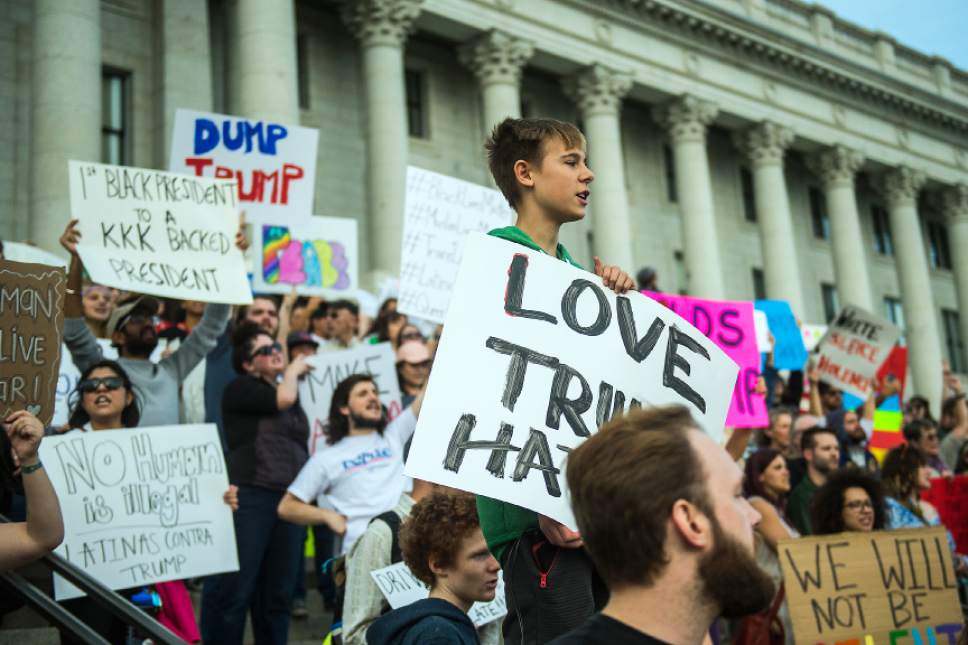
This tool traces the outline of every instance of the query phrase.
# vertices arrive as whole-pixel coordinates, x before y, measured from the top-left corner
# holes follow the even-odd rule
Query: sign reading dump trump
[[[170,298],[234,304],[248,304],[252,301],[243,253],[234,245],[240,217],[234,181],[199,178],[147,169],[70,161],[71,212],[79,221],[80,241],[76,248],[93,281],[111,287]]]
[[[873,389],[877,370],[888,357],[900,336],[900,329],[890,322],[852,305],[845,306],[832,322],[818,345],[819,357],[817,365],[821,380],[865,401]]]
[[[312,215],[319,130],[265,121],[255,121],[239,117],[181,109],[177,109],[175,117],[169,166],[170,171],[201,177],[229,179],[238,184],[239,199],[250,221],[286,223]]]
[[[228,482],[224,458],[215,425],[207,424],[78,432],[44,438],[39,454],[57,493],[64,519],[65,539],[55,552],[81,567],[110,588],[117,589],[238,570],[238,564],[232,510],[222,501]],[[58,600],[80,596],[82,592],[58,576],[54,577],[55,596]]]
[[[46,424],[50,423],[54,414],[56,386],[61,355],[63,320],[63,304],[66,281],[65,270],[47,265],[13,262],[0,260],[0,420],[17,410],[27,410]]]
[[[411,476],[506,501],[538,512],[575,528],[575,523],[565,495],[564,462],[568,453],[615,414],[634,407],[679,404],[686,406],[697,421],[716,441],[720,439],[739,367],[697,329],[665,307],[635,292],[618,297],[597,277],[537,251],[483,234],[468,235],[451,303],[405,471]]]
[[[962,628],[963,619],[957,591],[958,584],[944,527],[926,529],[844,533],[819,537],[805,537],[779,542],[778,551],[796,642],[814,644],[904,643],[954,645]]]

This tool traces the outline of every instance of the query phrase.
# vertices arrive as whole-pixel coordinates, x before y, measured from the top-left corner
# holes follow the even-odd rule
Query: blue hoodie
[[[435,598],[427,598],[392,611],[376,620],[368,629],[366,635],[368,645],[479,645],[480,642],[475,628],[467,614],[449,602]]]

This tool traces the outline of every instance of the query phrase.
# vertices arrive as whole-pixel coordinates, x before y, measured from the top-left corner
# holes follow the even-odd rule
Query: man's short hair
[[[816,437],[821,434],[830,434],[837,440],[837,434],[833,429],[825,427],[814,426],[804,431],[800,441],[801,452],[805,452],[807,450],[813,450],[816,446],[817,441]]]
[[[330,305],[328,302],[322,302],[311,312],[310,316],[310,320],[315,320],[327,317]]]
[[[905,440],[910,443],[915,442],[919,442],[927,431],[936,428],[936,424],[932,420],[926,419],[914,419],[903,426],[902,431]]]
[[[435,577],[430,567],[431,558],[441,567],[453,566],[465,538],[480,526],[474,497],[465,493],[448,494],[435,493],[415,504],[408,519],[404,521],[400,529],[399,540],[403,559],[415,577],[430,587],[435,585]]]
[[[520,203],[521,193],[514,172],[514,165],[520,159],[532,164],[540,164],[544,151],[544,143],[553,137],[557,137],[568,148],[585,148],[585,137],[575,125],[549,118],[530,118],[520,119],[508,118],[496,125],[485,144],[490,170],[496,184],[513,209]]]
[[[680,405],[634,410],[605,424],[599,431],[571,452],[567,458],[567,477],[572,506],[583,541],[598,571],[610,589],[631,585],[651,584],[668,563],[666,551],[666,528],[673,505],[679,500],[690,501],[708,515],[712,514],[701,458],[688,439],[688,432],[699,428],[688,410]]]
[[[272,294],[253,294],[253,302],[256,300],[263,300],[272,302],[277,312],[278,312],[280,305],[280,297]],[[235,320],[237,324],[241,323],[246,320],[249,309],[252,305],[243,305],[238,308]]]
[[[330,302],[328,306],[328,312],[338,311],[344,309],[349,311],[354,316],[358,316],[359,312],[359,308],[357,304],[349,300],[343,299]]]

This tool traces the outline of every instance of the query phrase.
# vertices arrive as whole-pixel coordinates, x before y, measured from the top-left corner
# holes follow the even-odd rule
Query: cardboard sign
[[[10,261],[41,264],[67,269],[68,265],[67,261],[59,256],[32,245],[13,241],[3,240],[3,255],[5,260]]]
[[[461,259],[462,248],[466,235],[472,232],[485,233],[490,230],[510,225],[513,221],[513,213],[501,193],[493,189],[414,167],[408,167],[401,259],[399,310],[409,315],[439,323],[444,323]]]
[[[821,380],[864,401],[872,390],[877,370],[886,359],[900,336],[900,330],[889,321],[849,304],[841,310],[818,345],[819,358],[817,364]]]
[[[81,567],[107,586],[115,589],[239,570],[232,513],[222,498],[229,485],[223,453],[215,425],[207,424],[76,432],[44,438],[39,453],[60,501],[65,527],[65,539],[55,552]],[[84,595],[75,587],[55,574],[54,587],[57,601]]]
[[[757,381],[760,375],[761,361],[755,332],[754,309],[751,302],[706,300],[687,296],[644,291],[645,295],[663,304],[694,326],[728,355],[740,368],[725,425],[733,427],[763,427],[768,425],[768,414],[764,396],[756,394]]]
[[[353,219],[313,216],[300,221],[286,224],[263,224],[255,226],[257,246],[260,250],[259,264],[253,274],[253,290],[258,293],[289,293],[294,285],[298,293],[306,295],[318,295],[333,299],[352,297],[358,286],[358,248],[357,221]]]
[[[575,522],[565,495],[564,466],[566,454],[613,416],[635,406],[684,405],[715,440],[720,441],[738,368],[733,361],[693,326],[662,305],[635,292],[620,296],[603,286],[600,278],[537,251],[484,234],[469,235],[442,338],[436,355],[406,469],[407,475],[527,507],[575,528]]]
[[[243,254],[235,245],[239,216],[235,182],[193,177],[147,169],[69,161],[71,212],[79,221],[78,226],[82,236],[77,250],[92,281],[107,286],[164,297],[233,304],[248,304],[252,301]]]
[[[63,324],[63,306],[66,281],[65,270],[47,265],[13,262],[0,260],[0,420],[16,410],[28,410],[45,424],[50,424],[54,411],[54,396],[61,356]]]
[[[387,567],[371,571],[371,576],[392,609],[404,607],[429,596],[429,590],[420,580],[415,577],[404,562],[398,562]],[[503,571],[499,571],[495,599],[487,603],[475,602],[467,613],[477,628],[507,616],[507,609],[504,590]]]
[[[938,477],[931,479],[931,488],[921,493],[921,498],[934,506],[938,511],[943,525],[950,530],[955,541],[958,553],[968,553],[968,475],[959,475],[951,477]]]
[[[201,177],[229,179],[238,184],[238,197],[249,221],[261,223],[292,223],[311,216],[313,209],[318,141],[318,130],[292,125],[250,120],[238,117],[183,109],[177,109],[175,116],[169,166],[169,171]]]
[[[963,622],[951,554],[943,527],[925,529],[845,533],[780,541],[778,551],[796,642],[813,644],[856,643],[956,643]]]
[[[801,333],[805,349],[809,352],[813,352],[827,331],[827,325],[805,324],[800,325]]]
[[[808,359],[808,351],[805,346],[803,334],[788,302],[779,300],[757,300],[753,303],[757,311],[763,312],[766,316],[770,332],[774,338],[773,356],[775,368],[779,370],[802,370]]]
[[[380,343],[373,345],[364,345],[341,351],[327,352],[310,357],[306,361],[313,368],[299,382],[299,401],[307,416],[310,425],[309,454],[312,455],[325,444],[325,431],[328,424],[332,395],[337,385],[346,378],[354,374],[369,374],[373,376],[381,401],[387,408],[389,420],[396,418],[401,412],[401,395],[395,365],[395,356],[390,343]]]

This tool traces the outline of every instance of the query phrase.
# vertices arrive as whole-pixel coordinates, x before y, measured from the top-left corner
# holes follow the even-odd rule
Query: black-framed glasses
[[[115,390],[124,386],[124,380],[120,377],[115,376],[111,377],[92,378],[83,380],[78,383],[78,388],[81,393],[90,393],[94,392],[103,385],[108,390]]]
[[[873,505],[872,500],[866,499],[864,500],[855,500],[848,502],[844,504],[845,508],[853,511],[864,510],[873,510]]]
[[[251,360],[259,356],[270,356],[274,353],[282,351],[282,346],[279,342],[275,342],[270,345],[265,345],[253,351],[250,356],[250,360]]]

